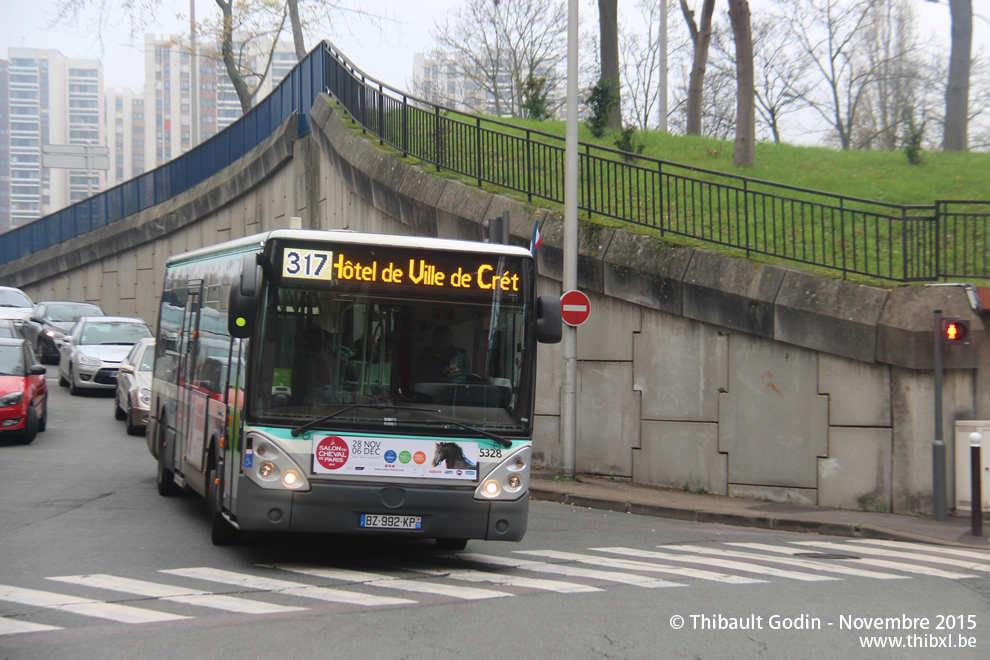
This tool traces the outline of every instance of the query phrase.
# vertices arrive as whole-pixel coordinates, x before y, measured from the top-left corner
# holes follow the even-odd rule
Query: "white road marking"
[[[580,567],[506,557],[492,556],[474,553],[460,553],[457,558],[490,565],[518,568],[524,570],[620,583],[639,587],[648,588],[682,587],[688,585],[619,572],[588,569]]]
[[[528,554],[556,559],[577,561],[583,563],[618,569],[646,571],[672,574],[680,576],[731,584],[753,584],[762,583],[766,581],[691,568],[628,560],[566,552],[546,550],[546,551],[536,550],[532,551],[517,551],[521,554]]]
[[[866,557],[856,559],[856,563],[892,569],[900,571],[950,579],[958,579],[976,577],[973,575],[946,571],[939,569],[880,559],[874,559]],[[796,545],[838,550],[849,553],[849,547],[840,544],[824,542],[795,542]]]
[[[284,606],[225,595],[218,595],[203,591],[102,574],[52,577],[47,579],[132,594],[174,602],[199,606],[244,614],[271,614],[305,610],[306,608]]]
[[[204,567],[171,569],[160,572],[251,589],[269,591],[328,602],[334,602],[365,606],[399,605],[415,603],[417,601],[395,598],[389,598],[349,591],[306,585],[294,582]]]
[[[91,617],[111,620],[123,623],[146,623],[187,619],[189,617],[111,603],[82,598],[51,592],[0,585],[0,600],[31,606],[53,609]]]
[[[752,564],[748,564],[728,559],[722,559],[710,556],[701,557],[642,550],[636,550],[634,555],[643,558],[679,561],[683,562],[700,564],[745,572],[810,582],[840,580],[834,577],[815,575]],[[674,549],[684,552],[697,552],[700,547],[692,546],[657,546],[669,549]],[[632,554],[621,548],[595,548],[595,550],[623,554]]]
[[[278,564],[274,567],[291,572],[327,579],[331,579],[377,587],[444,596],[468,600],[486,599],[513,596],[510,593],[492,590],[433,583],[419,580],[410,580],[353,570],[301,565],[284,565]]]
[[[816,560],[796,557],[792,555],[793,549],[765,544],[740,542],[728,544],[733,546],[784,554],[789,556],[781,557],[740,552],[726,551],[716,551],[722,554],[744,558],[803,567],[808,569],[874,579],[887,580],[910,579],[906,576],[860,569],[846,564],[837,564],[826,563]]]
[[[0,635],[18,634],[25,633],[46,631],[61,630],[62,628],[55,626],[41,624],[37,624],[24,621],[0,617]]]

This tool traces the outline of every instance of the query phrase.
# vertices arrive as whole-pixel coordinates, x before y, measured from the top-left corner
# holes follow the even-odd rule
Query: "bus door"
[[[203,396],[195,392],[195,380],[198,363],[202,280],[189,282],[180,343],[179,386],[179,412],[177,418],[177,428],[180,441],[181,456],[197,471],[203,471],[203,436],[205,428],[206,403]]]

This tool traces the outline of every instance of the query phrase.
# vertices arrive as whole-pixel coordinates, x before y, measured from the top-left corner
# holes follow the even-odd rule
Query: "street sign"
[[[109,150],[107,146],[85,145],[73,145],[43,144],[41,148],[42,154],[42,166],[47,168],[89,170],[106,170],[110,168]]]
[[[578,290],[572,290],[565,293],[561,296],[561,312],[562,320],[569,325],[574,326],[578,326],[584,323],[588,318],[590,314],[590,300],[584,293]]]

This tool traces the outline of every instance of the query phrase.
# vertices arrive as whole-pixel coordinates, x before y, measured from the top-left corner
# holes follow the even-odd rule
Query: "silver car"
[[[101,317],[81,317],[59,345],[60,355],[58,370],[60,386],[69,386],[71,394],[75,395],[86,389],[115,389],[117,376],[120,363],[138,340],[152,336],[152,332],[144,321],[139,318],[105,316]]]
[[[152,379],[155,354],[155,340],[151,338],[143,338],[136,343],[120,364],[115,395],[114,415],[117,420],[126,420],[127,434],[134,435],[142,435],[146,430],[150,408]]]

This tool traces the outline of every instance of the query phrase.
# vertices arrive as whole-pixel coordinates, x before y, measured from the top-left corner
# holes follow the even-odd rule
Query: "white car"
[[[22,324],[28,317],[34,306],[34,304],[30,297],[18,288],[5,286],[0,286],[0,319],[8,319],[13,321],[18,330]]]
[[[59,374],[59,386],[70,386],[70,394],[77,395],[84,389],[115,389],[120,363],[137,341],[143,338],[153,336],[147,324],[139,318],[104,316],[80,318],[65,337],[60,345]]]

